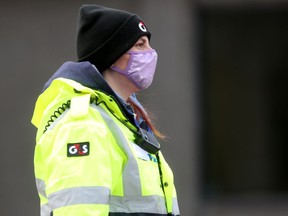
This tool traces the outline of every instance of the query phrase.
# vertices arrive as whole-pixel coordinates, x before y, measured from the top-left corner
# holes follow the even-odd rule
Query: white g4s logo
[[[82,143],[72,143],[68,144],[67,155],[68,157],[75,156],[82,156],[89,155],[89,142],[84,142]]]
[[[147,30],[143,22],[140,22],[138,26],[139,26],[140,30],[144,32],[147,32]]]

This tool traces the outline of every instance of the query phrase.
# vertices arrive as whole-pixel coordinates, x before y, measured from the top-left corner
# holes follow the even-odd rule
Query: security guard
[[[45,85],[42,93],[37,100],[32,122],[38,129],[36,140],[34,163],[35,169],[36,183],[41,203],[41,216],[114,216],[118,215],[149,216],[179,215],[179,211],[173,179],[173,175],[160,150],[160,146],[154,135],[162,136],[154,127],[143,108],[136,98],[135,93],[148,87],[152,83],[157,61],[157,52],[150,47],[149,41],[151,34],[141,19],[136,15],[128,12],[95,5],[84,5],[80,8],[77,41],[78,62],[65,62]]]

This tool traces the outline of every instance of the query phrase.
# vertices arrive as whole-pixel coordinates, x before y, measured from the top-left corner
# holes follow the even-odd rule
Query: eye
[[[137,43],[136,46],[142,48],[144,45],[144,43],[140,42],[142,43]]]
[[[149,44],[148,38],[146,39],[145,37],[147,36],[143,37],[142,37],[134,44],[134,48],[140,50],[144,50],[149,49],[151,48]]]

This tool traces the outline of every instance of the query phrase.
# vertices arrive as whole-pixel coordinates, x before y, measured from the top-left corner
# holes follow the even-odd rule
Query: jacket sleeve
[[[107,216],[109,213],[109,198],[113,186],[112,178],[120,174],[120,167],[123,162],[119,156],[119,173],[111,172],[116,169],[111,165],[111,154],[116,154],[110,145],[113,145],[114,139],[110,134],[99,113],[90,110],[87,115],[77,116],[73,116],[73,110],[69,110],[68,112],[63,114],[60,120],[42,136],[36,146],[35,153],[35,173],[38,183],[37,185],[41,201],[41,216],[93,216]]]

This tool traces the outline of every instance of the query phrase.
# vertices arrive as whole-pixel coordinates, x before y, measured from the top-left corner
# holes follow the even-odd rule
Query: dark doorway
[[[204,112],[204,143],[203,160],[204,168],[203,183],[204,192],[208,197],[243,194],[256,194],[271,193],[276,194],[288,192],[288,96],[288,9],[282,9],[222,9],[206,9],[200,10],[201,29],[202,35],[201,39],[203,95],[204,101],[203,106]]]

